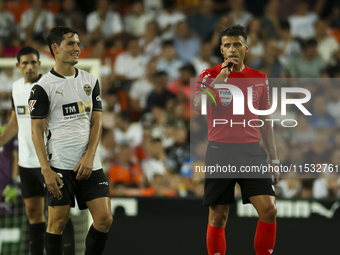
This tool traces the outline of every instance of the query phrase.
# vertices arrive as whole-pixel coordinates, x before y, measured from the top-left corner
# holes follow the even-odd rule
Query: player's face
[[[242,36],[224,36],[222,38],[221,53],[223,54],[224,58],[234,58],[238,59],[238,63],[243,63],[245,55],[249,50],[249,48],[244,39]]]
[[[78,60],[80,52],[80,46],[79,48],[80,43],[79,38],[77,34],[76,34],[69,33],[64,35],[64,40],[61,42],[59,47],[57,47],[57,54],[55,54],[56,58],[58,57],[63,63],[74,65],[78,63]]]
[[[32,53],[33,54],[22,55],[20,58],[20,62],[16,64],[17,68],[19,68],[21,71],[23,78],[24,76],[25,82],[31,82],[35,81],[38,77],[39,75],[38,70],[39,72],[40,62],[36,54]]]

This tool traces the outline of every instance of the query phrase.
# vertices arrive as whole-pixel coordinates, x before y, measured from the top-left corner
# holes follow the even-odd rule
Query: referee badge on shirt
[[[226,106],[230,104],[232,100],[232,94],[230,90],[221,90],[223,89],[219,90],[219,96],[221,100],[223,106]]]
[[[85,84],[84,87],[84,91],[87,96],[90,96],[92,92],[92,89],[90,85],[89,84]]]

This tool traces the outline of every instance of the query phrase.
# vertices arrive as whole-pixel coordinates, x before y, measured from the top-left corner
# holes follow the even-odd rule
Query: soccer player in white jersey
[[[43,255],[44,245],[44,234],[46,230],[44,212],[44,202],[45,188],[44,180],[31,136],[31,121],[28,109],[28,100],[32,88],[41,77],[39,70],[40,64],[38,51],[31,47],[24,47],[17,53],[17,68],[21,70],[22,78],[14,82],[12,86],[12,105],[13,109],[10,121],[0,136],[0,148],[14,137],[18,132],[19,150],[19,169],[22,193],[29,222],[30,253],[33,255]],[[75,255],[73,227],[71,220],[69,220],[63,235],[63,247],[64,255]]]
[[[32,88],[29,100],[29,105],[32,122],[32,137],[47,187],[49,191],[47,195],[48,205],[48,224],[45,239],[45,246],[47,255],[61,255],[61,236],[69,216],[70,206],[75,207],[75,196],[80,209],[89,209],[94,221],[88,233],[86,240],[86,255],[100,255],[103,251],[112,221],[112,217],[108,183],[101,166],[98,155],[97,149],[102,129],[102,109],[99,84],[97,78],[87,72],[74,67],[78,62],[80,51],[78,33],[69,27],[55,27],[50,32],[47,39],[50,50],[55,60],[55,67],[41,78],[37,84]],[[46,148],[44,142],[44,131],[47,137]]]

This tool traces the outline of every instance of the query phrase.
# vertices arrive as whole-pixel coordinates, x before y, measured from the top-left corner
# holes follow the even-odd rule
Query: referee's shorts
[[[268,195],[275,196],[274,187],[270,173],[255,172],[256,166],[260,167],[261,166],[268,166],[266,161],[267,157],[267,152],[260,146],[259,142],[254,143],[238,144],[211,142],[209,142],[206,154],[206,163],[205,184],[203,204],[207,206],[222,204],[222,205],[235,203],[234,193],[236,181],[240,185],[241,189],[243,204],[250,203],[249,197],[260,195]],[[209,167],[215,167],[215,173],[208,172]],[[254,172],[249,172],[250,168],[254,170]],[[224,167],[224,171],[220,170]],[[247,168],[248,172],[245,171]]]

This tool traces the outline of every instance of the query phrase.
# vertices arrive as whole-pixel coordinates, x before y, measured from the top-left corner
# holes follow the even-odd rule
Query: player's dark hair
[[[35,49],[29,46],[24,46],[26,47],[21,48],[17,54],[16,58],[17,58],[18,63],[20,63],[20,57],[24,55],[32,54],[36,54],[36,55],[39,61],[40,56],[39,52]]]
[[[174,42],[171,40],[165,40],[164,42],[163,40],[162,47],[163,48],[171,46],[174,47]]]
[[[290,22],[289,24],[288,20],[283,20],[280,22],[280,26],[282,30],[290,30]]]
[[[163,7],[164,9],[169,8],[173,8],[175,4],[175,1],[173,0],[163,0]]]
[[[65,34],[72,33],[72,37],[75,34],[79,35],[78,34],[78,32],[69,27],[57,26],[59,27],[54,27],[54,28],[50,30],[48,37],[47,35],[47,40],[50,51],[54,59],[55,57],[55,56],[51,47],[51,45],[55,43],[59,46],[60,46],[61,42],[65,39],[64,36]]]
[[[247,37],[246,28],[240,25],[234,25],[230,26],[226,29],[221,32],[220,36],[221,40],[224,36],[242,36],[244,39],[246,43],[247,41]]]
[[[313,39],[308,39],[307,41],[303,42],[302,46],[303,50],[304,50],[310,47],[314,47],[318,45],[316,44],[318,44],[316,39],[312,38]]]

